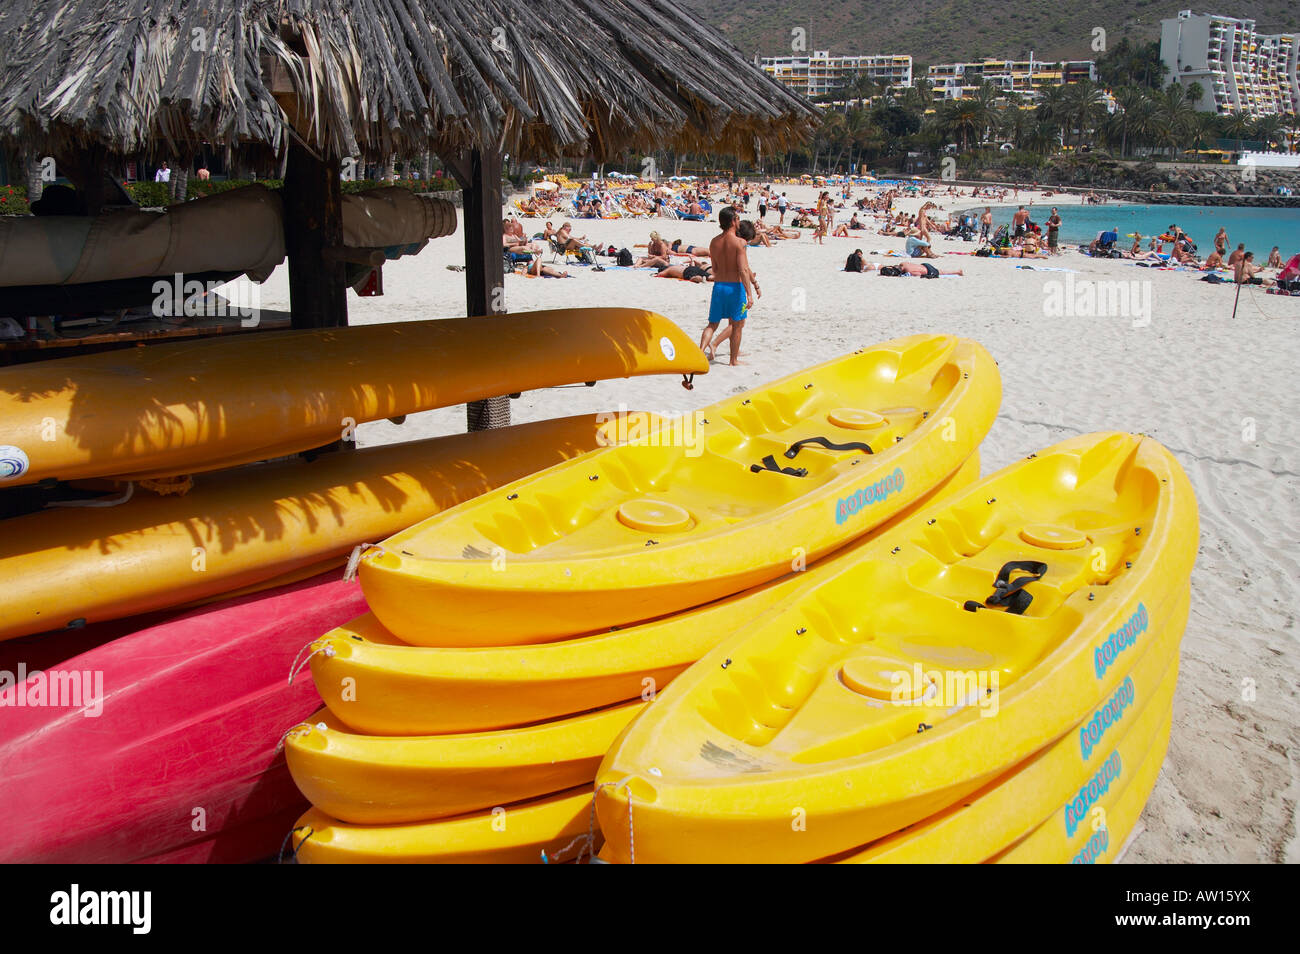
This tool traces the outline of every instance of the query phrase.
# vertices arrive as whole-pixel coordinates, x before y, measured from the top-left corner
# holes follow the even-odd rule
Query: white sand
[[[1005,389],[1000,416],[982,448],[985,475],[1070,435],[1102,430],[1142,431],[1175,451],[1199,494],[1202,544],[1193,579],[1191,617],[1185,636],[1170,753],[1126,862],[1300,862],[1295,820],[1300,793],[1300,660],[1295,643],[1300,596],[1300,410],[1296,384],[1300,300],[1244,291],[1233,321],[1233,286],[1210,286],[1183,272],[1154,272],[1116,261],[1096,261],[1071,251],[1043,264],[1076,269],[1075,280],[1133,281],[1152,303],[1149,323],[1135,328],[1134,317],[1047,317],[1044,305],[1068,276],[1016,269],[1017,262],[945,254],[936,265],[965,269],[967,277],[930,280],[843,273],[844,258],[854,249],[900,249],[903,240],[871,235],[816,244],[805,237],[751,253],[764,295],[746,323],[743,367],[718,364],[688,392],[672,377],[642,378],[524,394],[512,404],[516,423],[621,406],[665,412],[687,411],[867,344],[917,332],[951,332],[980,340],[999,361]],[[596,272],[578,267],[567,281],[506,276],[508,309],[621,305],[658,310],[698,337],[707,312],[710,287],[625,271]],[[353,324],[464,315],[464,277],[445,268],[465,261],[459,233],[385,269],[386,297],[348,300]],[[575,221],[575,231],[620,247],[647,242],[648,230],[706,245],[717,225],[654,220]],[[360,428],[361,443],[408,440],[465,429],[464,408],[412,415],[402,427],[375,423]],[[287,272],[281,267],[263,290],[264,306],[287,307]],[[1036,201],[1034,220],[1045,220],[1043,205],[1078,203],[1061,196]],[[785,186],[791,197],[812,205],[814,189]],[[975,245],[939,239],[938,251],[969,251]],[[950,211],[978,204],[968,198],[936,200]],[[921,200],[905,200],[899,206],[914,212]],[[543,223],[525,219],[530,234]]]

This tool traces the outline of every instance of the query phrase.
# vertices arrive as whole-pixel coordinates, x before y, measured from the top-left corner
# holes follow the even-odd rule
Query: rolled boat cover
[[[264,281],[285,257],[282,201],[280,194],[258,183],[173,206],[165,213],[123,210],[92,217],[70,216],[0,217],[0,285],[69,285],[129,278],[218,271],[246,273],[256,281]],[[456,232],[455,206],[444,200],[421,197],[401,187],[385,187],[343,197],[343,241],[349,247],[381,247],[412,244]]]

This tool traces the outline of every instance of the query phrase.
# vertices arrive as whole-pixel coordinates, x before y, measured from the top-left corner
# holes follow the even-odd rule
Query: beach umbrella
[[[558,191],[559,185],[552,181],[541,181],[533,183],[533,191],[547,192],[554,191]]]

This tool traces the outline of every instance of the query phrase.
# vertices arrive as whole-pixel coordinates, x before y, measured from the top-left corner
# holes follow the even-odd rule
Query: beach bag
[[[854,254],[850,254],[847,259],[844,270],[848,272],[862,272],[862,258]]]
[[[903,275],[903,271],[899,266],[893,265],[889,265],[880,267],[879,272],[880,276],[899,277]]]
[[[583,248],[580,252],[580,261],[589,265],[595,265],[597,262],[593,250],[589,248]]]
[[[623,248],[617,252],[617,264],[621,267],[632,267],[634,262],[633,256],[629,249]]]

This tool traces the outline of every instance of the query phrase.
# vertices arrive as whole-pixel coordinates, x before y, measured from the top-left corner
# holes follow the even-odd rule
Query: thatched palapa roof
[[[307,144],[335,158],[363,155],[372,159],[421,151],[459,152],[473,145],[534,159],[583,154],[609,159],[628,149],[663,147],[746,155],[782,149],[805,135],[816,121],[816,110],[745,60],[720,33],[677,5],[612,0],[146,0],[3,0],[0,11],[0,143],[43,154],[98,145],[119,156],[147,150],[160,141],[172,149],[207,143],[259,144],[281,153],[292,125]]]

